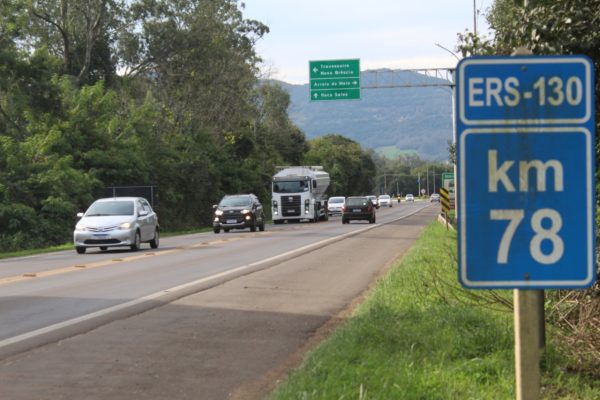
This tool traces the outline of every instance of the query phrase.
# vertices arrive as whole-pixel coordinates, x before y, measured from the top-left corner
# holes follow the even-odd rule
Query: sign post
[[[360,99],[360,59],[350,59],[348,60],[337,60],[309,61],[310,91],[311,101],[348,100]]]
[[[476,289],[510,288],[515,289],[515,334],[518,399],[536,399],[539,395],[539,358],[540,330],[536,328],[539,312],[531,308],[536,291],[551,288],[587,288],[596,280],[595,253],[595,175],[594,77],[592,60],[582,56],[512,56],[508,57],[482,57],[462,59],[456,70],[457,98],[456,118],[457,130],[457,160],[459,281],[467,288]]]
[[[442,175],[442,186],[447,190],[448,208],[450,210],[455,210],[455,174],[452,172],[443,172]]]

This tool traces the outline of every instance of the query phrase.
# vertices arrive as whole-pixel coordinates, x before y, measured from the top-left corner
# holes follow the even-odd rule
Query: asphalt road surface
[[[265,232],[234,231],[227,234],[197,234],[162,239],[160,249],[131,252],[121,250],[89,251],[83,256],[70,251],[0,261],[0,399],[261,399],[300,361],[303,354],[322,339],[349,312],[379,275],[412,244],[422,230],[439,212],[439,204],[416,203],[378,210],[376,224],[357,222],[343,225],[339,217],[315,224],[268,225]]]

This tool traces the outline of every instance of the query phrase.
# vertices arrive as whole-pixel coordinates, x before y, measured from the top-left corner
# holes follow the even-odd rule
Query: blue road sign
[[[595,280],[595,200],[593,66],[589,58],[578,56],[554,57],[492,57],[463,59],[456,69],[457,98],[457,159],[459,244],[459,279],[466,288],[509,288],[530,289],[553,288],[582,288],[591,286]]]

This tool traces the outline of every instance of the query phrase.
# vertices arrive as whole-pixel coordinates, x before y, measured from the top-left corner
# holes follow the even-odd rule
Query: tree
[[[304,135],[288,118],[289,95],[279,86],[257,84],[258,58],[253,44],[269,31],[261,22],[243,19],[237,0],[178,0],[167,2],[155,0],[58,0],[0,0],[0,208],[0,250],[34,247],[69,241],[76,211],[84,209],[110,185],[159,185],[158,211],[163,229],[192,228],[210,223],[211,207],[224,193],[251,192],[266,198],[275,164],[300,164],[308,147]]]
[[[264,155],[273,161],[282,160],[277,164],[292,165],[299,165],[308,148],[303,132],[293,124],[288,115],[288,110],[290,103],[290,95],[278,84],[264,83],[259,85],[256,91],[255,100],[256,109],[254,123],[256,130],[255,139]]]
[[[258,58],[253,49],[254,42],[269,30],[259,22],[244,19],[234,0],[183,0],[168,2],[153,0],[141,0],[132,3],[128,19],[130,27],[120,47],[124,70],[135,76],[144,77],[154,89],[156,97],[169,106],[179,123],[210,128],[224,144],[226,135],[237,135],[238,131],[245,128],[251,111],[248,101],[256,80]]]
[[[123,12],[123,2],[118,0],[62,0],[58,2],[53,0],[34,0],[29,3],[29,9],[32,19],[28,37],[28,45],[36,50],[46,46],[50,53],[62,59],[63,74],[72,76],[78,85],[94,83],[100,79],[104,80],[106,84],[111,85],[116,73],[116,69],[112,50],[115,44],[116,33],[120,28],[120,17]]]
[[[309,150],[304,157],[304,165],[322,165],[330,175],[331,181],[328,191],[331,196],[340,195],[346,196],[370,194],[374,186],[374,179],[376,168],[370,153],[362,149],[357,142],[339,135],[330,134],[309,141]]]

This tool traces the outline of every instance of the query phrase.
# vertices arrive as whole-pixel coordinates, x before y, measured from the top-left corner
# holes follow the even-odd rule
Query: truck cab
[[[307,220],[311,222],[316,222],[320,220],[327,220],[327,203],[325,195],[325,191],[329,185],[329,174],[322,170],[322,167],[287,167],[274,175],[272,182],[272,219],[275,224],[283,223],[285,221],[294,221]]]

